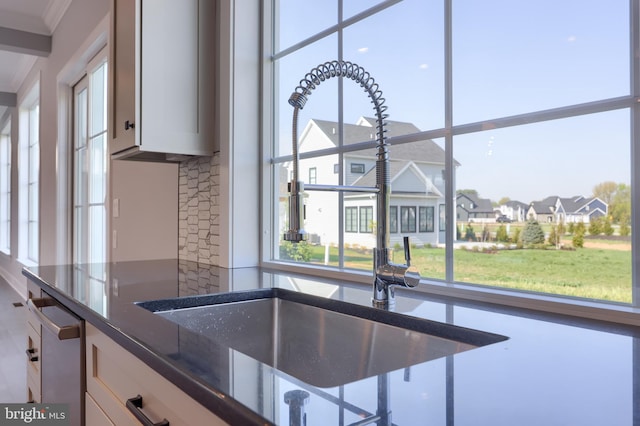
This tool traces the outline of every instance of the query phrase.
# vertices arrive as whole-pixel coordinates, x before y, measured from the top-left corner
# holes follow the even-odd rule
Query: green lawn
[[[631,251],[625,250],[584,248],[573,251],[563,250],[503,250],[490,254],[461,250],[454,250],[454,276],[456,281],[481,284],[586,298],[601,299],[631,303]],[[412,263],[419,268],[423,276],[441,279],[445,278],[445,249],[430,248],[412,249]],[[345,250],[345,267],[371,270],[372,266],[371,254]],[[312,247],[312,263],[324,263],[324,247]],[[330,251],[330,265],[337,265],[337,249],[333,247]],[[402,252],[398,253],[395,262],[404,263]]]

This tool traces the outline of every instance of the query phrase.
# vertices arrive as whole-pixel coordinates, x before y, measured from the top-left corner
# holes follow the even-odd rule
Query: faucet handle
[[[409,236],[404,236],[403,239],[404,251],[404,255],[406,263],[407,266],[411,266],[410,264],[411,260],[410,249]]]

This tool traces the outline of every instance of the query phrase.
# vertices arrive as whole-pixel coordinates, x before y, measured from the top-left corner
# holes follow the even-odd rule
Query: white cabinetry
[[[179,161],[187,156],[212,155],[214,151],[213,127],[215,34],[215,2],[208,0],[112,0],[111,77],[111,95],[110,150],[113,157],[152,161]]]
[[[87,389],[86,406],[87,424],[139,425],[141,421],[135,417],[145,416],[148,420],[146,424],[167,420],[171,426],[182,425],[223,425],[227,424],[122,347],[87,322],[86,327],[86,371]]]

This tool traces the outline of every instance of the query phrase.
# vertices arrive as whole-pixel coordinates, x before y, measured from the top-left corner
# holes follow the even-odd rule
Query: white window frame
[[[38,80],[33,86],[20,104],[19,117],[19,163],[18,167],[19,181],[19,227],[18,260],[26,266],[36,266],[39,262],[40,237],[39,222],[40,187],[39,183],[40,175],[40,151],[39,147],[40,133],[39,105],[40,95],[40,84]]]
[[[107,135],[107,92],[108,80],[107,49],[103,48],[86,66],[85,74],[73,88],[74,121],[73,130],[73,184],[72,209],[73,213],[72,242],[73,263],[102,263],[107,261],[108,254],[107,219],[108,156]],[[98,132],[92,132],[95,106],[94,95],[99,88],[102,92],[101,96],[97,99],[103,103],[101,107],[104,114],[101,119],[104,124]],[[103,209],[103,216],[104,220],[101,226],[97,226],[91,222],[91,209]],[[103,85],[97,89],[93,86],[93,76],[99,70],[105,71]],[[96,187],[96,183],[100,186],[103,197],[99,200],[93,199],[91,190]],[[87,169],[85,173],[78,173],[78,158],[82,158]],[[96,148],[96,144],[102,141],[102,158],[94,158],[91,153],[100,153]],[[78,105],[76,94],[85,91],[84,105]],[[85,121],[83,129],[79,128],[78,112],[85,114]],[[102,239],[102,250],[95,250],[94,239]],[[77,235],[78,221],[85,225],[83,235]],[[95,173],[96,160],[103,163],[97,168],[103,170],[102,174]],[[79,141],[83,137],[85,141],[83,146],[79,146]],[[84,189],[81,194],[80,189]]]
[[[262,149],[269,154],[263,165],[264,184],[262,194],[273,194],[271,198],[263,197],[263,237],[261,264],[285,271],[310,273],[338,279],[370,283],[370,273],[318,266],[295,264],[274,260],[274,239],[278,229],[276,196],[278,177],[273,170],[289,158],[268,156],[275,151],[274,126],[277,121],[272,93],[279,83],[273,78],[276,71],[273,62],[333,33],[338,33],[354,21],[339,23],[280,52],[273,52],[275,33],[274,5],[268,1],[263,10],[263,47],[266,51],[262,57],[270,59],[262,66],[263,88],[262,134],[263,138]],[[499,289],[454,282],[453,271],[453,256],[454,226],[450,226],[446,236],[446,278],[444,282],[425,279],[416,291],[425,291],[429,293],[527,308],[636,325],[640,324],[640,262],[636,253],[640,246],[640,232],[632,233],[633,261],[632,285],[633,299],[632,304],[628,305],[571,298],[549,294],[531,294],[507,288]],[[640,3],[636,0],[629,0],[631,20],[630,45],[631,90],[630,95],[566,107],[495,119],[485,124],[497,128],[515,126],[524,122],[531,123],[565,118],[567,114],[577,116],[594,113],[624,109],[631,111],[631,146],[640,146],[640,104],[636,101],[640,96],[640,59],[632,53],[640,49]],[[444,176],[446,184],[445,199],[455,200],[453,146],[454,136],[482,129],[485,123],[454,125],[452,118],[452,90],[453,80],[451,75],[452,27],[452,6],[447,2],[444,15],[445,25],[445,64],[448,69],[445,73],[445,128],[423,132],[413,137],[404,137],[397,143],[406,143],[427,138],[444,138],[446,154]],[[640,197],[640,173],[632,174],[632,228],[640,229],[640,218],[638,201]],[[455,223],[455,201],[438,207],[438,230],[442,231],[446,222]],[[393,5],[395,0],[385,0],[358,15],[357,21]],[[640,149],[630,149],[632,170],[640,166]],[[313,158],[313,153],[306,153],[306,158]]]
[[[12,151],[11,146],[11,126],[9,121],[4,127],[0,133],[0,252],[4,253],[8,255],[11,253],[11,155]]]

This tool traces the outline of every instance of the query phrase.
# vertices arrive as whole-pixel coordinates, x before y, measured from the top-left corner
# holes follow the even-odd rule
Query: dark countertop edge
[[[170,361],[160,356],[142,343],[113,325],[106,319],[63,293],[26,268],[22,268],[22,274],[59,301],[65,307],[94,326],[121,346],[138,358],[155,371],[224,421],[232,425],[236,424],[262,426],[275,424],[257,414],[225,393],[212,388],[200,382],[195,378],[176,366]]]

